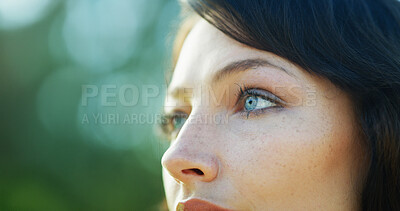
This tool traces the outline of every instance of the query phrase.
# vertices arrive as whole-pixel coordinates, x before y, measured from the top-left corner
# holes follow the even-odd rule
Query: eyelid
[[[278,105],[282,105],[283,106],[287,105],[287,103],[272,93],[266,90],[259,88],[252,87],[248,87],[245,85],[240,86],[238,85],[240,87],[237,94],[238,98],[235,104],[236,107],[238,103],[246,97],[249,96],[257,96],[270,101]]]
[[[270,101],[277,104],[283,104],[284,102],[278,97],[268,91],[264,90],[256,89],[251,89],[244,91],[247,93],[243,97],[251,95],[253,96],[257,96]]]
[[[237,100],[234,106],[234,113],[237,113],[244,117],[249,118],[250,115],[254,115],[257,116],[260,114],[266,113],[267,112],[278,111],[282,109],[288,105],[287,103],[269,91],[266,90],[261,88],[253,87],[248,87],[245,85],[240,86],[237,84],[239,88],[237,96],[238,96]],[[249,96],[255,96],[263,98],[265,100],[271,101],[273,103],[277,105],[275,106],[269,107],[256,109],[249,111],[245,111],[243,107],[244,102],[243,102],[246,97],[248,97]],[[237,105],[240,104],[240,106]]]

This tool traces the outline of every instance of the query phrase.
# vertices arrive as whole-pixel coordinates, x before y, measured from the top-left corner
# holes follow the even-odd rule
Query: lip
[[[198,199],[191,199],[183,202],[179,202],[176,208],[176,211],[231,211],[231,210],[224,208],[221,207],[210,202]]]

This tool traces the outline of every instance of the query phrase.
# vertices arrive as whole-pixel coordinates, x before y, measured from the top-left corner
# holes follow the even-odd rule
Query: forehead
[[[171,83],[169,87],[170,89],[174,89],[176,87],[185,87],[190,88],[199,83],[208,83],[217,70],[234,61],[252,58],[265,58],[274,63],[278,64],[280,66],[287,66],[288,64],[281,61],[270,53],[254,49],[240,43],[230,38],[204,20],[199,20],[188,35],[181,50],[178,61],[176,65]]]
[[[201,19],[195,25],[185,40],[183,45],[176,65],[171,83],[170,88],[177,86],[189,87],[193,85],[194,79],[203,80],[208,75],[207,70],[210,71],[209,67],[215,65],[220,58],[215,58],[225,55],[230,52],[229,49],[229,40],[225,39],[219,31]]]

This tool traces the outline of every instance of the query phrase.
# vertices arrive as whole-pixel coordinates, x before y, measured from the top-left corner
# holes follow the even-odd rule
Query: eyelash
[[[236,94],[237,98],[238,96],[235,106],[242,105],[240,109],[235,109],[235,112],[239,113],[241,115],[246,117],[248,119],[250,115],[254,115],[257,116],[273,109],[282,109],[283,107],[284,102],[279,98],[271,93],[265,90],[254,87],[250,87],[244,84],[241,85],[237,84],[239,88]],[[251,96],[260,97],[273,103],[277,105],[276,106],[258,109],[250,110],[246,111],[243,107],[244,103],[243,100],[247,97]]]
[[[236,84],[239,87],[236,94],[237,98],[235,105],[235,113],[238,113],[243,116],[247,118],[251,115],[257,116],[264,113],[268,111],[272,111],[274,109],[282,109],[284,104],[282,100],[271,93],[265,90],[253,87],[249,87],[244,84],[240,85]],[[176,111],[171,114],[162,114],[162,120],[159,125],[163,133],[167,139],[172,140],[174,133],[179,133],[180,130],[176,131],[173,124],[175,119],[180,118],[188,118],[188,114],[184,112],[180,111]],[[244,104],[243,100],[250,96],[260,97],[273,103],[277,105],[275,106],[258,109],[250,110],[244,110]],[[237,108],[239,104],[242,107]]]

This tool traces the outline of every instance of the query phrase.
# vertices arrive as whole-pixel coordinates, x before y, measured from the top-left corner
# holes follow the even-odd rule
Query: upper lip
[[[207,201],[202,200],[198,199],[189,199],[191,200],[183,201],[179,202],[176,208],[177,211],[229,211],[229,209],[224,208]]]

